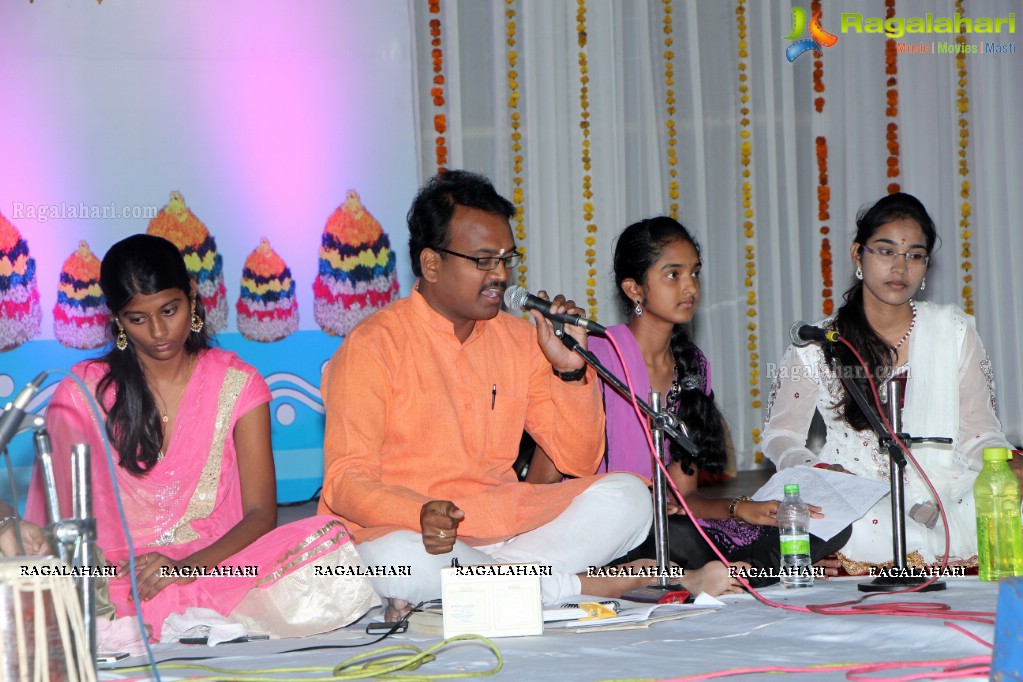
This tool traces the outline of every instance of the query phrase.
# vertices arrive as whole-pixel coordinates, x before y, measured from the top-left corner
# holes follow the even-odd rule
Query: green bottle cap
[[[784,484],[784,495],[799,495],[799,485],[794,483]]]
[[[1011,450],[1001,447],[984,448],[983,453],[983,458],[985,462],[1003,462],[1011,459]]]

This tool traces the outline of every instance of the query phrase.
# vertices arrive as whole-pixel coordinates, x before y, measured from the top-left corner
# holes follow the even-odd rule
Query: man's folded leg
[[[578,575],[591,567],[600,567],[642,543],[647,537],[652,521],[651,495],[643,480],[631,474],[614,473],[602,477],[573,500],[563,513],[549,523],[511,539],[490,553],[492,559],[504,563],[520,563],[533,562],[551,566],[553,576],[541,579],[544,603],[552,604],[581,592]]]
[[[398,598],[414,603],[441,598],[440,569],[451,566],[453,559],[457,559],[459,564],[466,565],[495,563],[497,560],[471,546],[461,542],[456,542],[451,552],[436,555],[427,553],[422,540],[422,535],[413,531],[402,530],[393,532],[379,538],[359,544],[357,549],[365,565],[376,570],[394,568],[394,573],[405,573],[401,575],[370,576],[374,590],[383,598]]]

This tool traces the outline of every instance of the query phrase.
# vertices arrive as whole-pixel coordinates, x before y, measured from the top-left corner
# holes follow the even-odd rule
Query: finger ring
[[[447,537],[447,533],[445,531],[441,530],[438,534],[437,538],[441,539],[445,539]]]

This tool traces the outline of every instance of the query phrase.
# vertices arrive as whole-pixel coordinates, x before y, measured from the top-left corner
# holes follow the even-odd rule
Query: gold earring
[[[203,328],[204,322],[202,318],[197,314],[195,301],[193,299],[192,305],[190,330],[195,333],[199,333]]]
[[[119,331],[115,342],[116,346],[119,351],[125,351],[128,345],[128,340],[125,332],[123,327],[118,321],[118,327]]]

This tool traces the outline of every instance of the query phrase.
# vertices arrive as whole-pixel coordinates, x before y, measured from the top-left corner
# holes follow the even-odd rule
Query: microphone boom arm
[[[633,396],[627,385],[606,368],[593,353],[583,348],[575,338],[568,334],[562,334],[558,337],[571,350],[577,353],[610,385],[624,397],[630,401],[634,398],[642,411],[661,429],[689,454],[695,457],[700,451],[693,441],[678,428],[679,421],[666,410],[655,410],[637,396]]]

